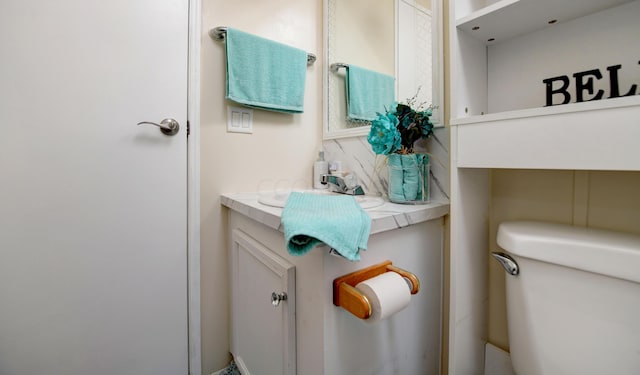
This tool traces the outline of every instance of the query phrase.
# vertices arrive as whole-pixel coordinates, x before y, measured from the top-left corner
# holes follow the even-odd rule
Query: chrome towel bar
[[[219,26],[209,30],[209,35],[212,39],[217,41],[224,42],[227,30],[227,26]],[[307,65],[312,65],[316,61],[316,57],[315,54],[311,53],[307,53]]]
[[[349,64],[338,62],[330,65],[330,67],[331,71],[336,72],[341,68],[343,68],[347,69],[349,66]]]

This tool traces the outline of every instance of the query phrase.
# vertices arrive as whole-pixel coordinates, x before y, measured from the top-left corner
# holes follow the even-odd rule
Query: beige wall
[[[492,170],[492,196],[490,220],[490,251],[497,251],[496,234],[498,224],[506,220],[525,219],[540,220],[592,227],[610,229],[640,234],[640,172],[557,171],[537,170]],[[488,341],[508,351],[508,343],[506,321],[505,288],[504,270],[497,262],[491,261],[489,275],[489,334]]]
[[[201,107],[201,309],[203,374],[207,375],[227,365],[229,360],[228,284],[227,263],[226,211],[220,207],[220,193],[256,191],[259,183],[266,179],[304,180],[311,184],[312,166],[321,143],[322,125],[322,80],[323,62],[322,37],[323,23],[322,0],[233,0],[204,0],[202,6]],[[224,44],[209,39],[206,31],[217,26],[229,26],[303,49],[318,56],[316,63],[308,68],[304,114],[290,115],[254,110],[253,134],[226,133],[225,64]]]

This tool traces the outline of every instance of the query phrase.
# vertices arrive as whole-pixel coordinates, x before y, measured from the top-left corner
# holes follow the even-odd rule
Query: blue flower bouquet
[[[414,143],[420,139],[426,139],[433,134],[433,124],[430,119],[432,112],[432,106],[422,111],[411,108],[415,100],[415,96],[405,104],[393,103],[390,109],[384,114],[379,113],[376,119],[372,121],[370,133],[367,138],[374,152],[379,155],[386,155],[389,172],[388,191],[390,201],[397,203],[426,203],[429,198],[429,154],[414,153]]]

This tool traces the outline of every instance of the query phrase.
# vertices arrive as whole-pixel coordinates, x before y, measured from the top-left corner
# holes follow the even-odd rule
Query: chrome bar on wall
[[[343,68],[347,69],[349,66],[349,64],[338,62],[339,63],[334,63],[330,65],[330,67],[331,71],[336,72],[341,68]]]
[[[224,42],[227,30],[227,26],[221,26],[213,28],[209,31],[209,35],[212,39],[217,41]],[[307,65],[313,65],[316,60],[316,55],[312,53],[307,53]]]

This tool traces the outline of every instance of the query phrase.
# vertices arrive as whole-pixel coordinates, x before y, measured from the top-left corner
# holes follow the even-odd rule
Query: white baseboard
[[[211,375],[221,375],[227,373],[229,366],[228,366],[224,368],[216,371],[210,374]]]
[[[484,375],[515,375],[512,366],[510,355],[509,353],[489,343],[486,343],[485,348],[485,364]]]
[[[234,358],[234,360],[226,367],[222,369],[216,371],[209,375],[222,375],[235,374],[239,373],[242,375],[250,375],[249,371],[247,370],[242,361],[241,358]],[[231,369],[232,364],[235,369]]]
[[[509,353],[489,343],[486,343],[485,348],[485,362],[484,375],[516,375],[513,370]],[[220,375],[227,369],[222,369],[210,374],[213,375]]]

